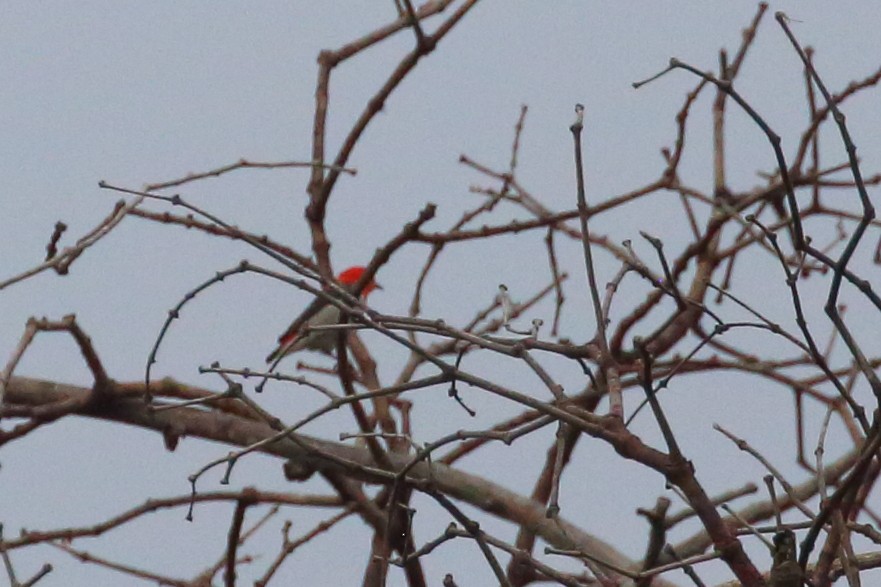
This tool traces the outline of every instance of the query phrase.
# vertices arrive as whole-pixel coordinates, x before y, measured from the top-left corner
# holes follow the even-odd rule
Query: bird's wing
[[[266,363],[271,363],[287,348],[291,345],[299,335],[302,330],[304,325],[321,311],[325,307],[330,303],[321,297],[316,297],[278,338],[278,345],[274,351],[266,358]],[[347,289],[351,291],[351,285],[343,285]]]
[[[321,297],[316,297],[304,310],[289,326],[278,338],[279,344],[283,346],[289,343],[298,335],[305,323],[315,316],[320,310],[330,303]]]
[[[316,297],[278,338],[278,345],[266,358],[266,363],[272,363],[296,339],[305,324],[329,303],[321,297]]]

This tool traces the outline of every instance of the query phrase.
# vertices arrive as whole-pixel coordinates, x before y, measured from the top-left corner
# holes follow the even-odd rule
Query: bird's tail
[[[280,355],[281,347],[279,346],[268,355],[265,360],[266,363],[269,364],[273,363]]]

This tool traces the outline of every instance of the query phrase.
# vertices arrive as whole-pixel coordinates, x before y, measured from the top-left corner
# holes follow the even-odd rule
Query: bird
[[[272,363],[283,357],[304,349],[320,351],[329,354],[336,348],[338,337],[338,331],[329,329],[304,332],[304,327],[310,327],[339,324],[343,313],[339,307],[318,296],[290,325],[278,339],[278,345],[266,358],[266,363]],[[336,279],[344,288],[351,291],[354,286],[366,271],[364,266],[352,266],[341,272]],[[364,285],[360,294],[361,300],[365,299],[371,292],[377,289],[383,289],[372,279]]]

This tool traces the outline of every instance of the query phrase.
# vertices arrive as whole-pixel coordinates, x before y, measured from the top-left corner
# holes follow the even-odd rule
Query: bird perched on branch
[[[342,310],[337,306],[318,296],[290,325],[278,339],[278,345],[274,351],[267,356],[266,363],[272,363],[278,359],[303,349],[320,351],[330,354],[336,346],[339,332],[331,329],[323,330],[309,330],[313,327],[339,324],[342,316]],[[340,273],[336,279],[346,289],[353,292],[353,288],[365,272],[365,267],[359,266],[352,266]],[[363,286],[360,296],[364,300],[373,290],[382,288],[372,279]]]

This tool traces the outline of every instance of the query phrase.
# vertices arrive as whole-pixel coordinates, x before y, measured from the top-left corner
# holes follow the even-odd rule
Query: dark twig
[[[656,502],[655,506],[652,510],[638,509],[637,513],[645,517],[650,525],[649,539],[646,549],[646,554],[643,558],[643,571],[648,570],[655,566],[660,557],[663,547],[666,542],[666,533],[667,525],[665,520],[667,511],[671,503],[670,500],[664,497],[659,497]],[[652,577],[646,577],[638,579],[635,586],[639,587],[649,587],[652,581]]]
[[[583,250],[588,282],[588,289],[592,300],[597,332],[597,341],[604,353],[608,351],[605,334],[606,328],[605,320],[602,315],[602,309],[594,266],[589,238],[590,233],[588,227],[588,208],[586,200],[581,135],[583,129],[584,113],[584,106],[578,103],[575,108],[576,120],[570,127],[574,141],[577,188],[577,204],[581,226]]]
[[[246,510],[252,504],[244,495],[243,498],[238,500],[236,506],[228,534],[226,560],[226,566],[224,576],[225,585],[228,587],[235,587],[236,583],[236,555],[240,540],[240,536]]]
[[[45,261],[51,261],[56,256],[58,251],[57,246],[61,237],[68,227],[63,221],[59,221],[55,223],[54,229],[46,248],[47,255],[46,253]]]
[[[562,307],[565,300],[562,288],[562,281],[559,269],[554,242],[554,231],[551,227],[547,232],[545,240],[548,252],[548,257],[556,298],[555,308],[551,331],[551,336],[557,336]]]
[[[513,587],[508,580],[499,562],[491,550],[478,523],[469,518],[450,500],[444,495],[435,491],[430,491],[429,495],[435,499],[438,503],[452,515],[455,520],[463,526],[465,530],[475,540],[494,573],[496,578],[503,587]]]
[[[144,191],[156,191],[173,187],[177,187],[188,183],[212,177],[217,177],[239,169],[268,169],[291,168],[309,168],[322,167],[326,169],[334,168],[332,165],[324,165],[313,162],[285,161],[277,162],[263,162],[240,159],[239,161],[207,171],[190,173],[181,178],[148,184],[144,187]],[[357,174],[357,170],[349,168],[338,168],[339,171],[353,176]]]
[[[74,244],[65,248],[37,266],[4,280],[0,280],[0,290],[30,278],[48,269],[53,269],[60,275],[66,275],[72,263],[89,248],[113,230],[129,212],[141,204],[143,197],[137,197],[127,203],[123,200],[117,201],[109,215],[102,220],[91,230],[83,236]]]
[[[643,365],[643,370],[641,375],[642,385],[648,401],[663,436],[672,459],[679,461],[684,459],[683,455],[680,449],[667,419],[660,405],[652,385],[652,369],[653,359],[641,342],[637,340],[634,344],[640,352]]]
[[[863,214],[849,241],[838,260],[830,266],[834,269],[825,310],[835,325],[852,355],[856,360],[869,383],[877,400],[881,406],[881,380],[869,365],[867,360],[837,310],[839,292],[847,266],[866,230],[875,217],[875,210],[862,178],[855,146],[846,125],[844,114],[840,111],[809,59],[788,27],[787,18],[782,12],[776,12],[775,18],[792,44],[825,100],[839,129],[842,141],[848,154],[849,165],[863,210]],[[872,292],[867,280],[860,280],[857,286],[863,293]]]
[[[609,393],[610,403],[609,410],[611,415],[619,418],[623,416],[623,406],[617,368],[610,353],[606,331],[606,323],[603,315],[592,255],[588,222],[589,211],[586,198],[581,136],[584,124],[584,106],[578,103],[575,108],[576,120],[570,127],[574,143],[577,189],[577,206],[579,214],[581,237],[589,291],[591,298],[596,326],[596,342],[600,349],[601,371]]]

